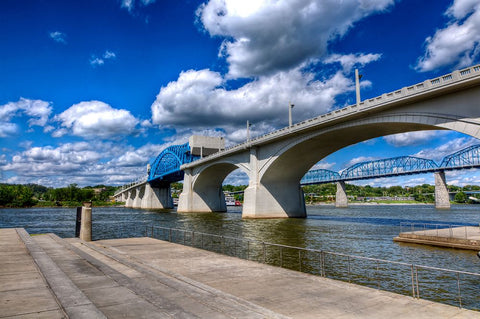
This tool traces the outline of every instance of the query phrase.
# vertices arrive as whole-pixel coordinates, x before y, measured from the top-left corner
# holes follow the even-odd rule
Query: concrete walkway
[[[138,238],[107,240],[86,243],[77,239],[61,239],[55,235],[49,234],[30,237],[23,229],[7,229],[0,232],[0,318],[247,318],[458,318],[480,318],[480,313],[454,307],[390,293],[239,259],[180,245],[148,238]]]
[[[22,240],[15,229],[0,229],[0,318],[65,318],[66,316],[33,259]]]

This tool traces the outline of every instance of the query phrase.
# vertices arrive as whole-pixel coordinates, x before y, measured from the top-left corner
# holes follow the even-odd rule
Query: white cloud
[[[36,126],[41,126],[48,130],[48,126],[46,125],[52,112],[52,107],[50,103],[45,101],[21,98],[16,102],[11,102],[0,106],[0,137],[6,137],[17,133],[19,128],[17,124],[9,122],[16,116],[25,116],[29,117],[28,121],[29,127]]]
[[[369,161],[373,161],[379,159],[374,157],[368,156],[361,156],[352,159],[347,163],[345,164],[345,168],[348,168],[355,164],[364,162]]]
[[[310,170],[317,170],[319,169],[332,170],[336,163],[319,162],[313,166]]]
[[[434,70],[437,68],[448,66],[453,66],[457,68],[468,66],[479,60],[480,54],[480,2],[473,0],[455,0],[451,7],[449,7],[446,13],[451,19],[443,29],[437,30],[435,34],[425,40],[426,50],[424,56],[419,58],[417,64],[416,69],[422,72]]]
[[[146,163],[163,149],[163,145],[148,144],[136,150],[131,146],[108,142],[95,142],[88,142],[66,143],[56,147],[51,146],[31,147],[22,152],[12,154],[10,160],[4,155],[0,155],[0,170],[4,172],[10,171],[14,173],[13,177],[0,180],[0,182],[17,183],[38,183],[46,186],[61,187],[74,183],[81,186],[101,184],[116,185],[127,183],[139,176],[146,174]],[[128,163],[129,154],[137,154],[140,158],[135,165]]]
[[[63,128],[71,131],[71,134],[87,138],[94,138],[98,137],[106,139],[112,138],[114,139],[121,138],[127,135],[138,134],[136,127],[139,121],[128,111],[123,109],[115,109],[103,102],[99,101],[86,101],[74,105],[60,114],[55,116],[55,120],[60,121]],[[65,130],[60,130],[53,133],[52,136],[59,137],[65,135]]]
[[[418,131],[416,132],[412,132],[402,133],[385,136],[383,138],[387,143],[395,147],[399,147],[415,145],[419,145],[429,141],[433,138],[447,133],[444,131]]]
[[[50,38],[54,40],[56,42],[66,44],[66,34],[58,31],[54,31],[56,32],[50,32],[49,34]]]
[[[319,57],[326,53],[328,42],[333,39],[342,36],[352,27],[354,23],[369,15],[386,10],[395,1],[391,0],[359,1],[355,0],[346,0],[339,4],[337,0],[318,1],[314,0],[277,1],[269,0],[244,1],[226,0],[211,0],[199,7],[197,11],[197,19],[211,36],[226,37],[220,49],[220,55],[225,57],[229,65],[228,78],[250,77],[270,74],[280,71],[290,70]]]
[[[91,66],[95,67],[104,65],[108,60],[112,60],[116,58],[116,54],[113,52],[108,50],[101,56],[103,57],[97,57],[96,55],[92,55],[90,61],[89,61]]]
[[[358,53],[356,54],[341,55],[339,54],[333,54],[327,57],[324,61],[324,63],[333,63],[337,62],[341,64],[345,72],[347,73],[351,72],[352,68],[356,65],[362,67],[371,62],[377,61],[381,58],[381,54],[362,54]]]
[[[287,72],[280,72],[270,76],[264,76],[237,89],[228,90],[224,87],[225,81],[219,73],[208,70],[195,71],[191,70],[181,73],[177,81],[171,82],[160,90],[156,100],[152,105],[152,120],[153,124],[168,125],[179,127],[221,127],[227,132],[233,132],[240,129],[244,131],[247,119],[255,126],[262,125],[264,129],[272,129],[288,124],[288,101],[292,101],[295,105],[293,112],[293,121],[299,121],[326,112],[335,104],[335,96],[354,89],[352,80],[345,77],[344,73],[338,72],[324,81],[316,80],[313,73],[304,73],[298,68]]]
[[[18,127],[17,125],[13,123],[5,122],[0,121],[0,138],[4,138],[15,134],[18,132]]]
[[[435,160],[439,164],[442,159],[446,156],[473,145],[478,144],[478,140],[470,137],[460,137],[462,138],[457,138],[450,141],[438,147],[434,148],[426,148],[415,154],[413,156]]]
[[[135,1],[137,0],[122,0],[121,3],[121,7],[126,9],[130,12],[132,12],[135,8],[138,2]],[[147,6],[156,2],[156,0],[140,0],[139,3],[141,3],[143,6]]]

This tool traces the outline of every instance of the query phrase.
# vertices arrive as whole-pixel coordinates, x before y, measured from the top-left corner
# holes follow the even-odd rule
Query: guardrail
[[[248,239],[238,238],[180,229],[157,226],[145,226],[145,236],[146,236],[203,249],[227,255],[317,275],[322,277],[345,281],[405,295],[445,303],[475,310],[480,310],[480,297],[478,293],[479,273],[460,271],[367,257],[357,256],[334,252],[289,246]]]
[[[129,183],[121,186],[121,188],[117,190],[114,194],[114,196],[116,196],[121,193],[125,190],[127,189],[146,182],[148,178],[148,176],[141,176]]]

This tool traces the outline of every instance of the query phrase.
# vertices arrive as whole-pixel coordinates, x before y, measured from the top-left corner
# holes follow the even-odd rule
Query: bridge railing
[[[162,240],[186,245],[240,258],[313,274],[320,276],[371,287],[376,289],[389,291],[410,296],[449,304],[476,310],[480,310],[480,297],[477,290],[480,274],[407,263],[345,254],[334,252],[283,245],[248,239],[225,236],[187,230],[150,225],[145,227],[145,235]]]
[[[147,175],[143,175],[145,176],[140,176],[138,177],[134,180],[129,183],[126,184],[121,186],[114,194],[114,196],[116,196],[120,194],[124,191],[139,184],[142,184],[146,182],[148,177]]]

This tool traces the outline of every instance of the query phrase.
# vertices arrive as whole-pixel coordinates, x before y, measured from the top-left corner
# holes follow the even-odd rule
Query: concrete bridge
[[[234,170],[239,168],[249,176],[249,184],[244,194],[243,218],[306,217],[304,197],[300,185],[301,179],[310,168],[321,159],[344,147],[373,138],[399,133],[426,130],[453,130],[480,139],[480,67],[479,65],[460,70],[379,96],[290,126],[184,164],[180,167],[184,172],[184,187],[179,199],[178,212],[204,212],[225,211],[226,207],[221,186],[224,179]],[[443,171],[437,171],[435,175],[438,203],[437,208],[448,202],[448,192]],[[145,184],[144,199],[148,197],[151,192]],[[142,202],[132,205],[147,208]]]

